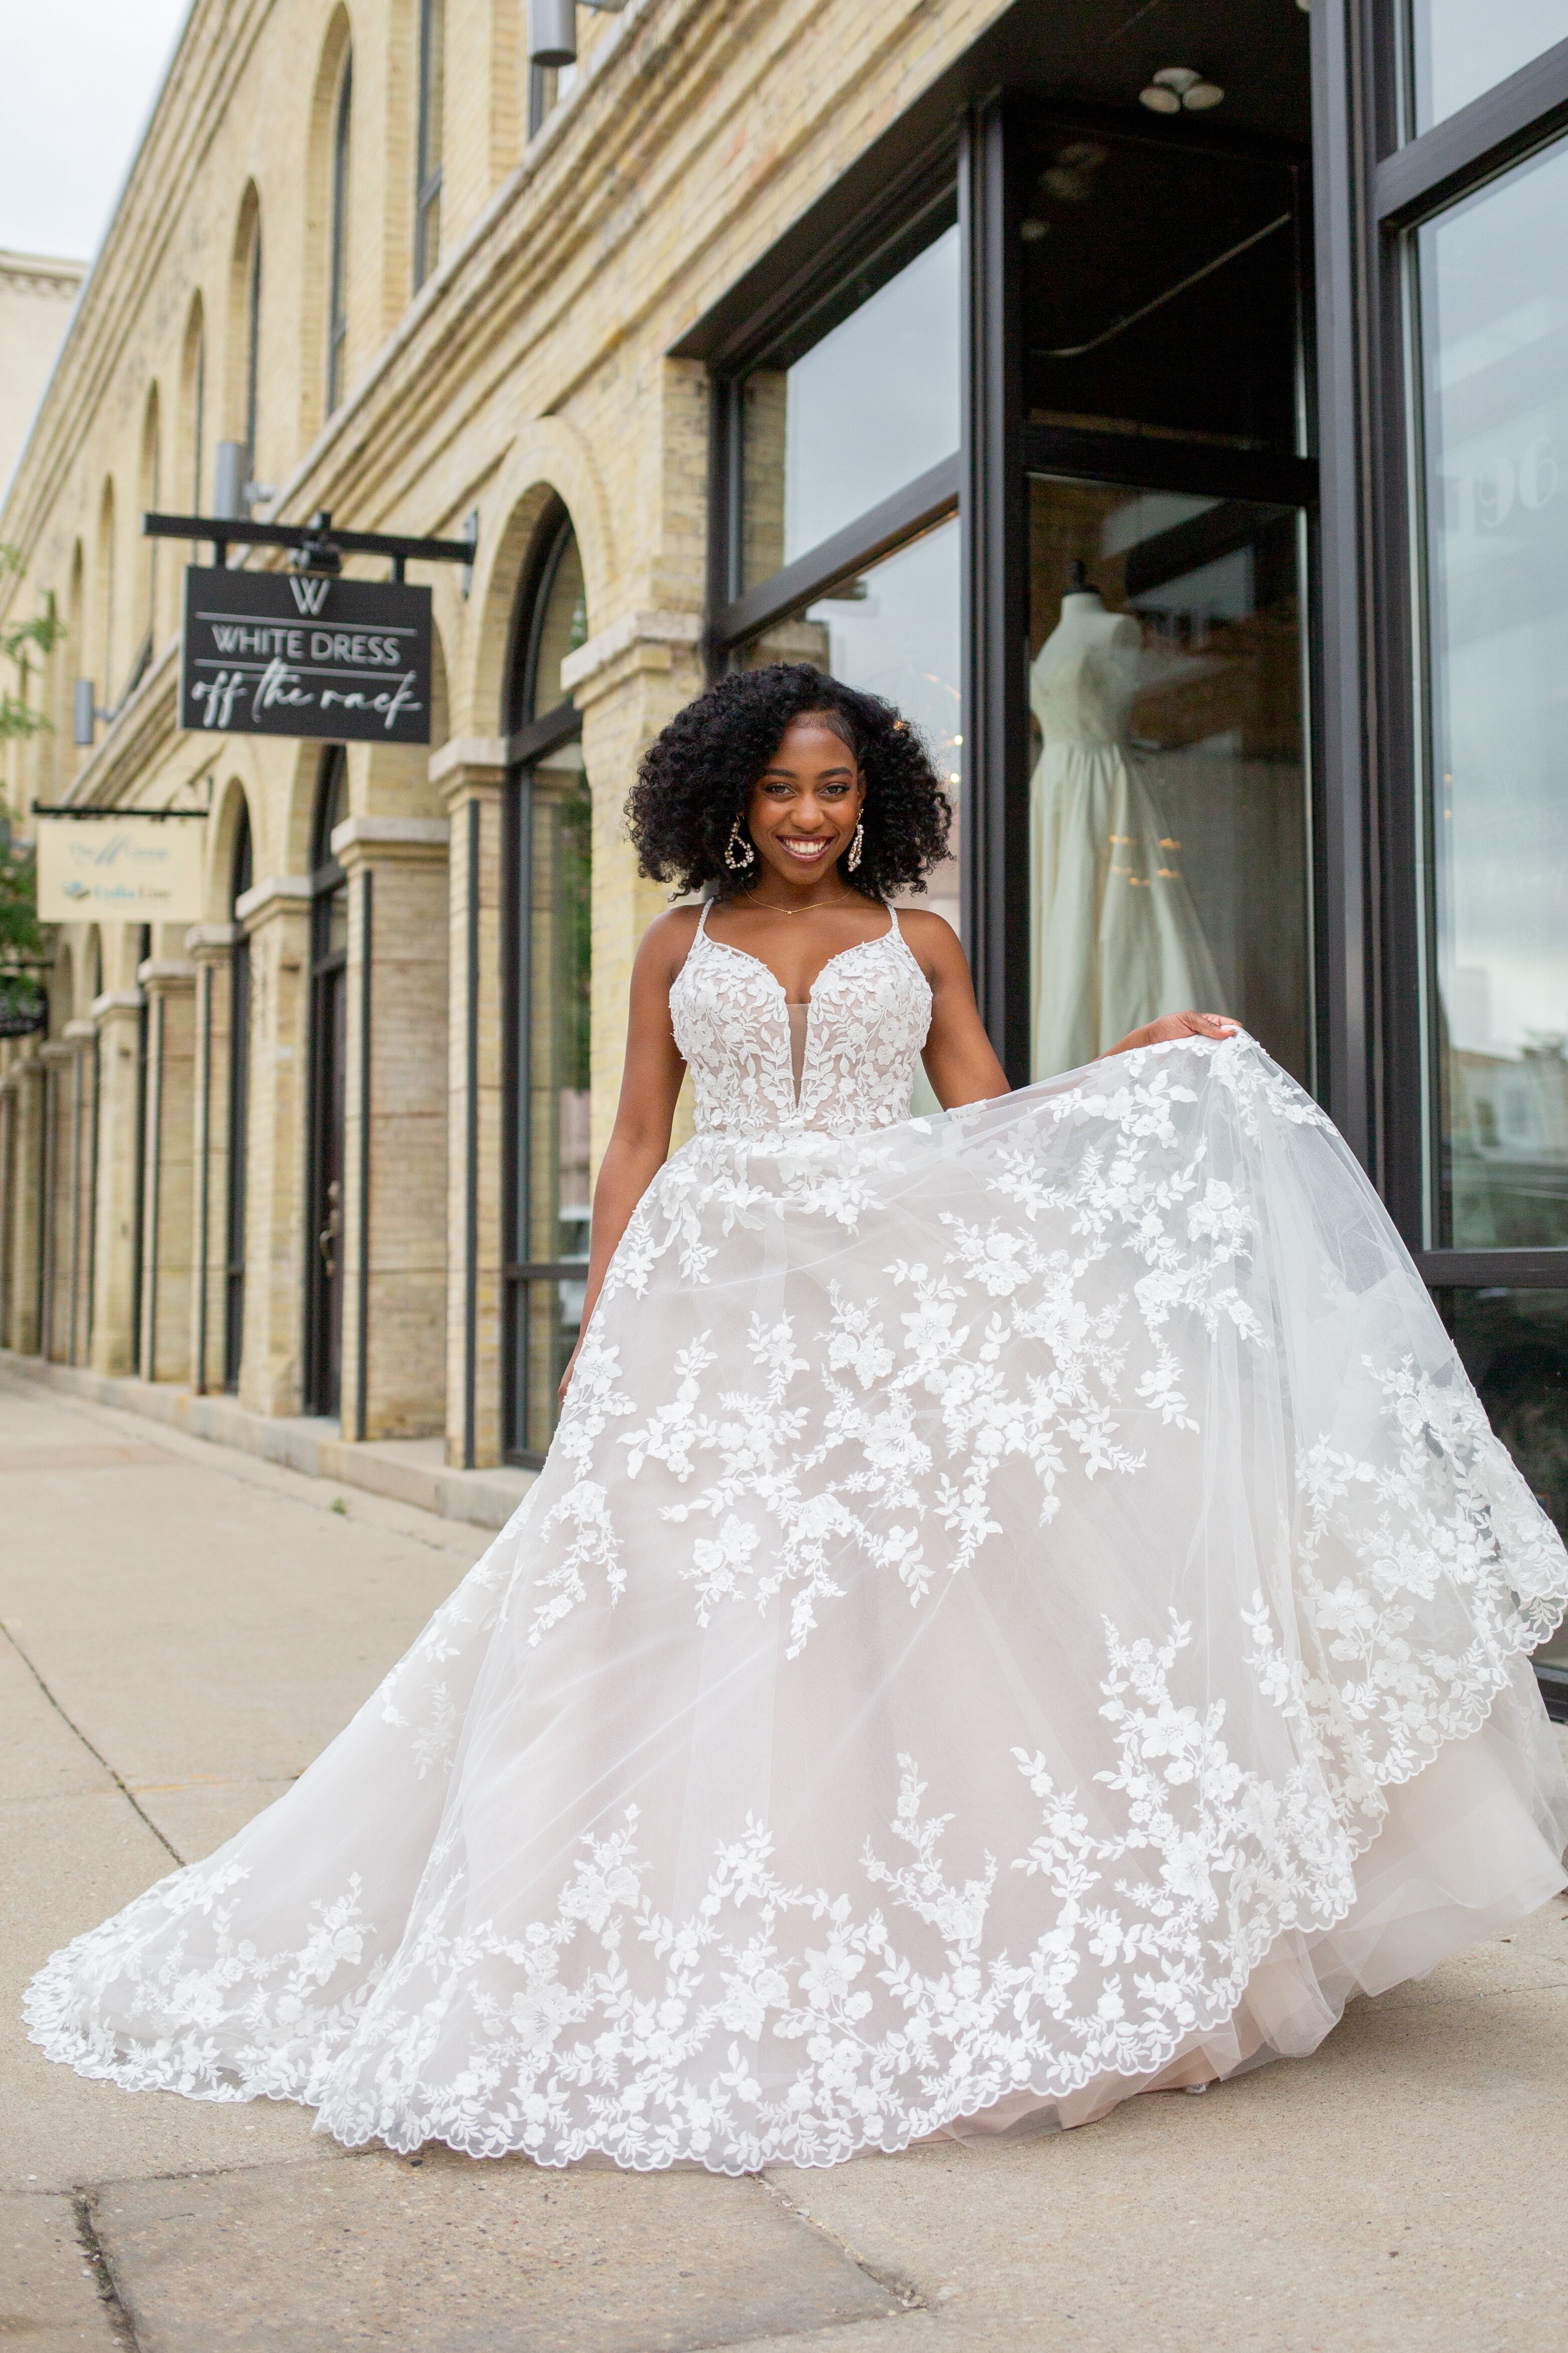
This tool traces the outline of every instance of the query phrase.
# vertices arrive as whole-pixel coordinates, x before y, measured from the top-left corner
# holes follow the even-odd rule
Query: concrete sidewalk
[[[23,2039],[16,2009],[24,1981],[48,1952],[182,1861],[206,1852],[286,1785],[351,1713],[485,1543],[484,1533],[0,1374],[0,2338],[42,2353],[253,2353],[377,2346],[447,2353],[681,2353],[739,2345],[786,2353],[960,2353],[968,2347],[1048,2347],[1056,2353],[1547,2353],[1568,2343],[1561,2274],[1568,2158],[1568,1908],[1560,1904],[1417,1985],[1357,2007],[1320,2054],[1207,2093],[1135,2100],[1088,2130],[997,2147],[950,2146],[759,2180],[578,2171],[337,2150],[291,2105],[216,2106],[122,2094],[50,2066]]]

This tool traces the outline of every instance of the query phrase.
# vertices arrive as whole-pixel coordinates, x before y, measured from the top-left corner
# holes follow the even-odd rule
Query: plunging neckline
[[[889,932],[853,944],[826,959],[802,999],[790,1000],[784,985],[763,958],[717,937],[708,930],[709,905],[705,904],[699,925],[700,934],[710,945],[749,961],[759,967],[773,982],[786,1008],[793,1002],[809,1007],[823,978],[833,964],[864,948],[879,944],[890,937],[903,938],[893,908],[884,905],[889,918]]]

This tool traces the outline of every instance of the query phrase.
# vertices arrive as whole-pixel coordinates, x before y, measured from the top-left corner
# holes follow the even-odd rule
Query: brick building
[[[1549,881],[1568,851],[1568,810],[1545,747],[1568,647],[1568,574],[1558,533],[1568,274],[1549,226],[1567,176],[1568,22],[1534,8],[1497,41],[1455,0],[1112,4],[1108,0],[626,0],[570,12],[509,0],[198,0],[0,518],[26,563],[12,609],[52,589],[70,632],[39,689],[54,730],[10,754],[8,804],[205,805],[204,921],[158,933],[65,926],[54,940],[47,1034],[0,1045],[0,1310],[12,1352],[338,1427],[347,1444],[442,1440],[457,1468],[536,1461],[578,1307],[590,1178],[615,1107],[629,960],[660,895],[635,878],[620,816],[639,747],[718,664],[806,658],[900,700],[948,764],[960,844],[936,897],[965,935],[987,1024],[1016,1081],[1063,1067],[1060,1018],[1107,907],[1184,994],[1196,971],[1331,1109],[1416,1250],[1494,1413],[1552,1508],[1568,1517],[1568,1153],[1560,1113],[1568,970]],[[453,537],[478,531],[472,571],[431,566],[437,677],[429,750],[184,734],[175,723],[180,549],[138,536],[142,510],[209,511],[218,445],[239,451],[250,517]],[[1076,594],[1117,615],[1132,816],[1101,845],[1096,903],[1070,902],[1047,845],[1064,805],[1055,748]],[[72,750],[73,680],[108,715]]]

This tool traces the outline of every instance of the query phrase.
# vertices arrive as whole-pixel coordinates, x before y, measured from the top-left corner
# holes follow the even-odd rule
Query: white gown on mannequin
[[[1314,2048],[1356,1989],[1379,1989],[1541,1903],[1562,1884],[1568,1787],[1527,1662],[1568,1595],[1565,1553],[1487,1421],[1409,1259],[1336,1131],[1250,1039],[1160,1046],[945,1117],[905,1118],[931,993],[894,921],[829,964],[813,992],[797,1096],[784,993],[764,965],[700,932],[670,1001],[696,1090],[697,1133],[652,1183],[615,1258],[548,1461],[521,1510],[344,1732],[287,1794],[234,1839],[51,1958],[27,1997],[34,2039],[85,2074],[215,2100],[298,2098],[341,2140],[715,2168],[824,2163],[938,2132],[1082,2120],[1131,2093]]]
[[[1085,588],[1064,596],[1061,619],[1030,667],[1030,699],[1044,741],[1030,785],[1032,1070],[1040,1077],[1079,1067],[1160,1014],[1186,1009],[1221,1009],[1221,990],[1202,927],[1180,871],[1179,849],[1128,749],[1129,723],[1137,685],[1142,633],[1135,617],[1107,612],[1097,591]]]

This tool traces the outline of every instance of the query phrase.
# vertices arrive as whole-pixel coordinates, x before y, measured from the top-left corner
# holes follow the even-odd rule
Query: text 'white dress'
[[[931,997],[897,926],[831,963],[814,991],[797,1103],[784,993],[763,965],[700,933],[670,1001],[696,1087],[699,1131],[649,1187],[615,1259],[548,1461],[519,1513],[343,1733],[284,1798],[209,1859],[179,1872],[47,1963],[27,2000],[34,2039],[86,2074],[211,2099],[297,2097],[342,2140],[713,2168],[826,2162],[948,2128],[1085,2118],[1131,2091],[1312,2049],[1358,1988],[1378,1989],[1540,1903],[1561,1884],[1568,1788],[1526,1662],[1568,1594],[1564,1549],[1497,1440],[1384,1209],[1325,1117],[1249,1039],[1161,1046],[945,1117],[906,1118]]]

